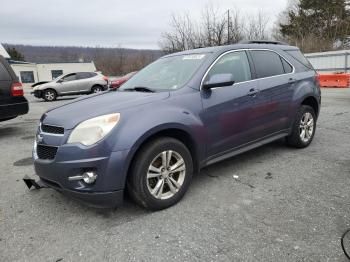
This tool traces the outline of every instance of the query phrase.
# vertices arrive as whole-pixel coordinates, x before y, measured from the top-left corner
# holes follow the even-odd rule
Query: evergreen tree
[[[337,44],[344,45],[348,44],[350,33],[350,3],[346,0],[300,0],[295,9],[290,10],[288,13],[287,22],[279,24],[281,34],[291,43],[299,46],[304,51],[323,51],[333,49]]]
[[[10,55],[11,59],[18,61],[24,61],[24,55],[17,50],[16,48],[12,47],[7,47],[6,50],[9,55]]]

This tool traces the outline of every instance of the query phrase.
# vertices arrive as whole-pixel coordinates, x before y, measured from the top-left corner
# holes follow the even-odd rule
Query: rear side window
[[[237,83],[247,81],[252,79],[251,72],[246,52],[244,51],[238,51],[236,52],[229,53],[221,57],[211,69],[206,77],[205,81],[208,81],[213,75],[220,74],[232,74],[236,84]]]
[[[270,77],[272,76],[281,75],[285,73],[281,58],[280,57],[277,53],[270,51],[263,51],[258,50],[254,51],[251,51],[256,71],[257,77],[260,78]]]
[[[312,70],[313,70],[313,66],[311,64],[303,54],[298,50],[285,50],[285,52],[292,56],[295,59],[306,67]]]
[[[82,73],[77,73],[77,79],[80,80],[78,79],[82,80],[80,79],[86,79],[92,77],[91,74],[92,73],[86,72],[80,72]]]
[[[11,80],[11,78],[7,70],[1,62],[0,65],[0,81],[6,81]]]

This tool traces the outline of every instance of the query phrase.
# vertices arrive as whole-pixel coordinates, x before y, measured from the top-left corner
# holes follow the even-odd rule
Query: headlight
[[[114,114],[110,114],[101,116],[87,120],[81,123],[77,126],[75,128],[70,135],[67,143],[80,143],[84,145],[89,146],[94,144],[103,139],[113,128],[119,122],[120,116],[119,112]]]

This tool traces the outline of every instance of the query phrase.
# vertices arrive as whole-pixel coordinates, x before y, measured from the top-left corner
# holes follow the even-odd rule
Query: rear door
[[[293,74],[294,69],[290,63],[287,60],[277,53],[271,50],[251,50],[250,52],[255,66],[256,76],[258,80],[258,87],[262,96],[266,98],[267,103],[262,105],[261,106],[260,111],[266,115],[265,120],[266,121],[261,127],[261,135],[266,136],[279,132],[288,128],[289,124],[288,115],[288,110],[293,94],[293,85],[294,81]]]
[[[80,91],[88,92],[91,91],[92,85],[92,73],[86,72],[80,72],[82,73],[77,73],[77,81],[76,81],[78,86],[79,86]]]

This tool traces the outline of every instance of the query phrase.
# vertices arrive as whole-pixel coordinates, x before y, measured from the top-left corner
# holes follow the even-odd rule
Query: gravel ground
[[[282,140],[206,168],[194,178],[187,194],[179,204],[166,210],[152,213],[137,206],[127,199],[122,207],[114,210],[100,210],[86,207],[50,189],[28,191],[21,179],[25,174],[34,176],[31,153],[35,132],[39,117],[49,108],[69,101],[64,99],[51,103],[42,102],[27,95],[31,103],[29,114],[10,121],[0,123],[0,143],[1,147],[0,178],[0,261],[188,261],[346,261],[340,246],[340,236],[350,225],[350,90],[323,89],[323,103],[315,138],[310,148],[299,150],[286,147]]]

